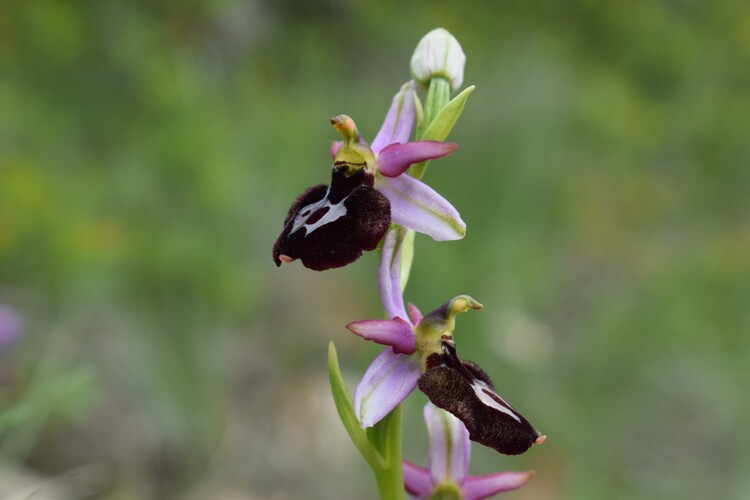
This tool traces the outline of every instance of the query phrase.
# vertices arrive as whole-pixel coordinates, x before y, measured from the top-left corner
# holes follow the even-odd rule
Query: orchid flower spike
[[[453,206],[427,185],[408,175],[403,175],[412,164],[445,156],[457,149],[457,144],[432,141],[420,141],[408,142],[415,119],[414,82],[410,81],[403,85],[394,98],[383,125],[370,146],[359,135],[354,120],[343,114],[331,119],[332,126],[342,135],[343,140],[332,143],[333,168],[331,184],[312,186],[294,201],[284,222],[284,227],[273,248],[273,258],[277,266],[300,258],[305,267],[319,271],[344,266],[358,259],[363,252],[375,249],[392,222],[428,235],[437,241],[461,239],[465,234],[466,226]]]
[[[497,394],[487,374],[475,364],[458,358],[453,337],[456,315],[470,309],[481,309],[482,305],[469,296],[463,295],[456,297],[424,316],[410,303],[408,316],[401,293],[399,266],[402,239],[397,228],[385,236],[378,277],[382,303],[389,319],[356,321],[346,326],[354,333],[366,339],[389,346],[371,364],[355,390],[354,409],[362,427],[370,427],[386,416],[418,386],[435,405],[449,412],[462,421],[468,430],[471,439],[505,454],[514,455],[524,453],[533,444],[540,444],[545,440],[523,416]]]
[[[449,413],[438,408],[431,403],[427,403],[424,408],[424,418],[428,427],[429,441],[428,468],[418,466],[407,461],[403,461],[405,490],[420,499],[434,498],[445,499],[478,500],[490,497],[496,494],[520,488],[530,480],[535,472],[502,472],[480,476],[468,476],[471,449],[470,447],[469,434],[462,422]]]

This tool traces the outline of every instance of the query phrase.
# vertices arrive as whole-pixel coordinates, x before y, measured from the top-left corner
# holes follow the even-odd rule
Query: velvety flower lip
[[[390,204],[387,198],[373,188],[373,177],[364,170],[347,177],[342,169],[333,169],[331,186],[320,185],[310,188],[295,200],[285,220],[283,229],[273,248],[273,257],[277,266],[300,258],[305,267],[319,271],[340,267],[355,261],[366,251],[375,249],[390,225]]]
[[[341,114],[330,121],[346,140],[346,147],[341,149],[333,165],[331,184],[313,186],[298,197],[292,205],[284,222],[284,227],[273,248],[273,258],[277,266],[300,258],[305,267],[320,271],[344,266],[358,259],[363,252],[375,249],[391,223],[390,203],[386,197],[374,188],[374,158],[366,145],[362,145],[353,119]]]
[[[427,360],[427,369],[418,380],[419,389],[437,406],[449,412],[462,421],[468,430],[470,439],[504,454],[513,455],[524,453],[534,444],[541,444],[547,438],[540,435],[528,421],[501,397],[497,393],[490,379],[484,371],[472,362],[460,360],[457,356],[453,340],[441,340],[443,353],[439,354],[431,354]]]
[[[490,497],[495,494],[520,488],[533,476],[534,472],[503,472],[480,476],[472,476],[468,475],[471,453],[469,434],[462,422],[449,413],[438,408],[431,403],[427,403],[424,408],[424,418],[427,425],[429,437],[428,468],[418,466],[407,461],[403,461],[405,490],[418,498],[439,497],[439,493],[450,491],[457,497],[467,500],[477,500]]]

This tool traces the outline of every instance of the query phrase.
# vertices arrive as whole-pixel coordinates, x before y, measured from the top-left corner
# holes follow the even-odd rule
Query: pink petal
[[[340,141],[332,141],[330,147],[330,151],[332,159],[335,159],[336,155],[338,152],[343,146],[343,141],[339,140]]]
[[[410,317],[412,324],[416,326],[421,320],[423,316],[419,309],[414,305],[412,303],[408,303],[407,305]]]
[[[428,235],[437,241],[456,240],[465,237],[466,227],[457,211],[449,202],[428,186],[420,181],[408,175],[403,175],[394,178],[378,177],[379,183],[377,187],[390,201],[392,222]]]
[[[502,472],[488,475],[472,477],[467,478],[463,485],[462,489],[465,500],[478,500],[490,497],[498,493],[513,490],[521,487],[527,483],[534,474],[533,470],[532,472]]]
[[[392,319],[398,317],[404,319],[408,319],[404,306],[400,280],[400,259],[401,245],[404,240],[400,237],[402,230],[395,230],[390,230],[385,236],[382,250],[381,259],[378,271],[378,281],[382,304],[388,318]]]
[[[419,358],[415,355],[409,356],[395,353],[391,348],[387,348],[372,362],[356,389],[354,395],[354,409],[362,428],[368,428],[380,421],[408,396],[415,389],[420,373],[420,367]]]
[[[415,85],[413,81],[409,81],[401,87],[400,91],[394,96],[391,106],[379,131],[371,145],[372,150],[376,155],[386,146],[393,143],[404,143],[408,142],[415,119],[416,111],[413,94],[414,94]]]
[[[433,485],[428,469],[423,468],[404,460],[403,465],[404,485],[407,492],[412,495],[416,496],[427,495],[431,492]]]
[[[433,141],[417,141],[403,144],[399,143],[391,143],[380,151],[377,160],[380,173],[387,177],[397,177],[406,171],[410,165],[419,162],[444,157],[457,149],[458,145],[454,143],[449,143]]]
[[[380,344],[387,345],[393,347],[394,352],[398,354],[412,354],[415,350],[415,335],[411,325],[406,321],[398,317],[392,320],[370,320],[356,321],[348,324],[347,328],[357,335]]]
[[[427,424],[429,436],[429,463],[432,480],[435,484],[446,481],[450,481],[460,485],[467,476],[470,459],[470,447],[469,434],[462,422],[451,414],[438,408],[431,403],[427,403],[424,408],[424,417]]]

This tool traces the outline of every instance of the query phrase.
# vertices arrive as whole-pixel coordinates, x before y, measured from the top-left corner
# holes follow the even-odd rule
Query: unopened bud
[[[425,35],[418,43],[411,60],[411,70],[415,79],[424,85],[428,85],[430,80],[435,77],[442,77],[450,81],[451,92],[457,90],[463,82],[463,76],[466,57],[459,43],[453,35],[443,28],[437,28]]]

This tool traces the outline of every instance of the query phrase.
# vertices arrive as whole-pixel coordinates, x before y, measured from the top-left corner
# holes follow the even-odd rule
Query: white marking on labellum
[[[328,198],[330,191],[329,187],[324,198],[300,209],[295,217],[289,236],[304,226],[305,230],[305,237],[320,227],[333,222],[347,214],[347,208],[343,205],[350,195],[348,195],[339,202],[335,204],[331,204]],[[312,224],[306,223],[309,218],[320,210],[327,208],[328,210],[325,214]]]
[[[487,385],[487,384],[480,380],[476,380],[471,385],[472,388],[476,395],[484,405],[495,409],[508,415],[521,424],[520,418],[508,406],[503,406],[508,404]]]

